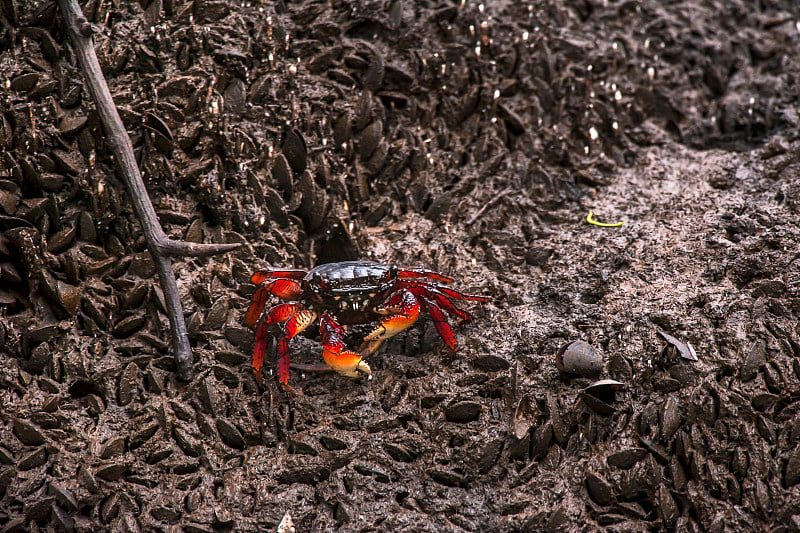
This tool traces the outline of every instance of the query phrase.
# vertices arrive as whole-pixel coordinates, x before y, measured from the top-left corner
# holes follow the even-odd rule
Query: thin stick
[[[63,14],[74,49],[81,65],[88,88],[94,100],[97,111],[106,132],[108,146],[117,163],[120,174],[128,188],[149,249],[157,267],[172,331],[174,356],[176,362],[178,379],[190,381],[193,375],[192,365],[193,361],[176,281],[169,256],[204,256],[228,252],[239,247],[239,243],[227,244],[200,244],[178,241],[168,238],[159,223],[136,162],[132,144],[115,106],[95,53],[91,37],[94,30],[83,14],[77,0],[59,0],[59,5]]]
[[[509,188],[502,191],[491,199],[486,203],[472,216],[465,222],[465,226],[470,226],[476,222],[488,209],[492,207],[500,200],[508,194],[512,190]]]

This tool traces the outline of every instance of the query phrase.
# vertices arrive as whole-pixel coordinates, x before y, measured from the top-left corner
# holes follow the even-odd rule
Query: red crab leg
[[[434,303],[428,300],[424,300],[426,309],[430,316],[440,336],[451,350],[456,351],[458,347],[458,343],[443,311]]]
[[[251,277],[251,282],[258,285],[268,279],[280,278],[301,281],[307,273],[306,271],[294,269],[265,269],[254,272]]]
[[[424,269],[408,269],[397,271],[397,279],[428,279],[445,283],[449,283],[453,281],[453,278],[445,276],[437,272]]]
[[[460,319],[465,322],[469,321],[473,318],[469,313],[458,307],[449,299],[434,288],[423,286],[416,286],[408,289],[412,294],[426,298],[435,301],[436,305],[450,314]]]
[[[323,358],[328,366],[340,374],[349,377],[360,377],[361,373],[371,375],[371,370],[368,364],[362,358],[359,354],[348,350],[342,338],[344,333],[342,326],[338,324],[334,317],[327,313],[322,315],[320,322],[320,333],[322,337],[323,351]]]
[[[405,288],[424,287],[430,290],[435,290],[452,299],[485,302],[491,301],[491,297],[483,295],[463,293],[451,288],[437,284],[422,282],[398,281],[395,286]]]
[[[385,340],[412,326],[418,318],[420,311],[420,303],[416,296],[409,290],[403,289],[392,294],[386,303],[374,309],[378,314],[391,315],[384,319],[376,329],[366,336],[360,350],[363,355],[369,355],[378,350]]]
[[[288,345],[290,340],[309,326],[317,318],[317,314],[310,310],[303,309],[292,314],[282,326],[283,333],[277,340],[277,365],[279,381],[284,385],[288,383],[289,377],[289,356]],[[268,312],[264,316],[258,323],[256,334],[256,340],[254,348],[252,365],[255,373],[259,377],[266,351],[267,333],[270,318],[278,318],[289,310],[281,306],[277,306]]]
[[[257,380],[261,381],[263,379],[261,375],[261,369],[263,366],[263,362],[267,347],[268,333],[268,324],[265,322],[260,322],[256,328],[254,348],[253,349],[252,364],[253,370]]]
[[[266,312],[263,318],[267,324],[285,323],[295,314],[303,310],[302,304],[293,302],[291,303],[287,303],[276,305]]]
[[[277,296],[285,300],[295,300],[301,295],[302,291],[300,284],[294,281],[286,279],[277,279],[261,285],[257,288],[253,296],[253,300],[249,308],[245,317],[245,323],[248,327],[253,328],[265,307],[270,294]]]

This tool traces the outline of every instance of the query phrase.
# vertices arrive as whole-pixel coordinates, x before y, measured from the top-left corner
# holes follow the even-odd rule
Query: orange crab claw
[[[384,305],[380,306],[375,309],[378,314],[391,315],[382,320],[378,327],[364,338],[364,342],[359,351],[364,355],[369,355],[378,350],[384,341],[412,326],[419,317],[420,309],[420,304],[418,300],[409,290],[404,289],[391,295]]]
[[[368,364],[364,361],[360,355],[347,349],[345,344],[342,338],[344,331],[341,325],[330,314],[324,313],[320,321],[320,333],[322,337],[323,351],[323,358],[329,367],[344,376],[356,378],[361,376],[362,374],[371,375],[371,370]]]

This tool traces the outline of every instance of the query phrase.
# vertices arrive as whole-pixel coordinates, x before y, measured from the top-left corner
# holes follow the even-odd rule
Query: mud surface
[[[48,2],[5,0],[0,4],[1,121],[0,230],[0,525],[4,530],[237,531],[275,530],[288,512],[298,531],[558,531],[575,529],[717,531],[800,530],[800,274],[800,140],[797,136],[800,80],[800,11],[794,1],[690,1],[462,2],[392,0],[343,2],[91,1],[82,6],[97,30],[96,48],[164,227],[174,237],[203,242],[243,242],[243,249],[224,257],[174,261],[195,356],[196,379],[187,385],[174,380],[167,321],[155,271],[62,26]],[[254,336],[241,322],[254,288],[248,274],[265,265],[296,267],[356,258],[434,269],[456,277],[456,288],[492,295],[491,304],[472,306],[477,319],[456,329],[460,351],[449,353],[427,317],[369,359],[375,379],[360,382],[329,373],[292,372],[293,396],[256,382],[248,365]],[[315,327],[292,343],[294,361],[314,365],[322,360]],[[577,356],[586,376],[564,376],[555,367],[558,352],[577,339],[586,342],[561,354],[566,364]],[[587,224],[589,210],[600,222],[626,222],[618,228]]]

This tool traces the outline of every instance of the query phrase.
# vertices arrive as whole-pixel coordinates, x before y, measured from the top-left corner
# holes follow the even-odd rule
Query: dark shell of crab
[[[382,303],[392,288],[397,269],[376,263],[363,261],[352,261],[320,265],[309,271],[302,281],[303,294],[300,302],[311,307],[319,314],[326,311],[336,316],[341,324],[360,324],[378,320],[381,316],[374,311],[375,306]]]

